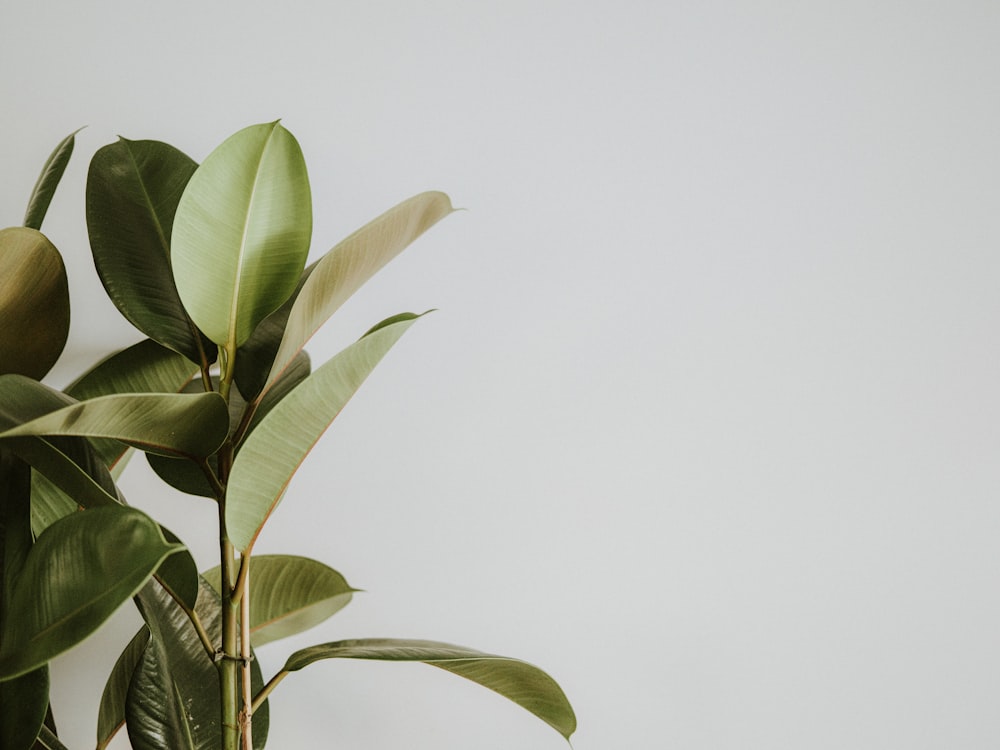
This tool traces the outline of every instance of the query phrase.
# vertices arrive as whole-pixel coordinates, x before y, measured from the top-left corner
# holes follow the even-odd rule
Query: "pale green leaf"
[[[37,539],[28,556],[11,598],[10,617],[5,623],[0,652],[0,678],[7,679],[32,671],[87,637],[125,601],[135,594],[168,556],[181,547],[166,542],[158,525],[141,511],[123,506],[106,506],[67,516],[54,523]]]
[[[334,642],[310,647],[296,652],[289,657],[283,669],[286,673],[299,670],[319,660],[335,658],[342,658],[425,663],[463,677],[499,693],[543,720],[567,739],[576,730],[576,719],[573,709],[561,688],[546,672],[523,661],[484,653],[460,646],[430,641],[395,639],[362,639]]]
[[[312,336],[351,295],[425,231],[453,211],[450,199],[442,192],[424,192],[395,206],[339,243],[317,262],[297,295],[289,312],[283,335],[268,379],[269,385],[274,383]]]
[[[62,352],[68,336],[70,317],[70,304],[66,272],[60,253],[43,234],[31,228],[14,227],[0,230],[0,341],[0,373],[17,373],[38,379],[47,374]]]
[[[258,646],[305,631],[330,617],[349,603],[356,589],[349,586],[341,574],[320,562],[299,556],[279,555],[251,556],[250,569],[250,621],[251,639],[254,645]],[[221,570],[217,567],[204,574],[205,578],[217,591],[221,591]]]
[[[296,139],[276,121],[243,129],[223,142],[194,173],[181,198],[174,221],[171,256],[175,280],[182,302],[195,323],[213,341],[232,350],[246,341],[258,323],[290,297],[304,267],[310,241],[312,225],[311,197],[305,163]]]
[[[278,403],[246,439],[234,462],[227,491],[225,526],[230,540],[243,552],[250,547],[266,520],[280,500],[292,476],[313,446],[382,358],[415,320],[411,319],[396,323],[361,339],[345,349],[315,371]]]

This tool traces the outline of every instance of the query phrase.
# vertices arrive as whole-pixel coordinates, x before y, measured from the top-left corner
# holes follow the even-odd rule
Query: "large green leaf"
[[[138,596],[139,609],[153,635],[134,673],[126,697],[125,712],[129,738],[134,750],[219,750],[221,707],[218,668],[209,657],[186,615],[157,584],[149,584]],[[221,643],[221,619],[219,596],[203,581],[195,610],[213,643]],[[253,715],[254,747],[260,750],[264,747],[269,723],[268,708],[265,702]],[[251,664],[253,692],[259,691],[263,685],[260,668],[256,660]]]
[[[85,400],[107,395],[129,393],[172,393],[182,391],[192,380],[198,369],[188,358],[147,338],[100,361],[66,388],[65,392],[77,400]],[[115,468],[129,449],[117,440],[103,439],[93,439],[93,444],[110,468]]]
[[[352,234],[333,248],[319,261],[305,282],[287,316],[283,337],[277,351],[268,381],[274,383],[310,338],[348,298],[376,273],[430,227],[453,211],[450,199],[442,192],[424,192],[399,204]]]
[[[207,363],[215,359],[216,350],[200,333],[187,315],[178,295],[171,268],[171,233],[178,202],[198,164],[170,145],[155,141],[132,141],[121,139],[98,150],[91,161],[86,192],[88,232],[96,268],[110,299],[127,319],[146,335],[197,363]]]
[[[395,323],[357,341],[315,371],[278,403],[247,438],[234,462],[227,491],[224,526],[230,539],[242,552],[250,547],[268,517],[280,500],[292,476],[313,446],[382,358],[416,319],[410,319]]]
[[[19,373],[39,380],[49,371],[63,350],[68,335],[70,316],[68,284],[64,264],[58,251],[46,237],[35,229],[14,227],[0,230],[0,356],[0,373]]]
[[[28,467],[5,451],[0,450],[0,633],[8,620],[13,592],[21,575],[32,544],[32,537],[28,519],[30,484]],[[8,682],[0,682],[0,749],[5,750],[30,750],[45,718],[49,700],[49,680],[47,667],[43,666]]]
[[[118,606],[137,592],[170,553],[180,549],[180,545],[167,543],[156,523],[141,511],[123,506],[106,506],[67,516],[54,523],[37,539],[28,556],[11,598],[10,617],[5,624],[0,645],[0,678],[7,679],[32,671],[85,638],[110,616]]]
[[[88,437],[113,438],[150,452],[190,458],[204,458],[217,450],[228,434],[229,420],[225,401],[216,393],[193,394],[122,394],[101,397],[67,406],[1,432],[0,439],[31,436],[74,435]],[[4,381],[16,376],[0,376],[0,396],[4,391]]]
[[[311,196],[304,159],[296,139],[276,122],[248,127],[231,136],[210,154],[191,178],[177,208],[173,231],[172,253],[173,269],[180,296],[193,321],[215,342],[232,350],[246,341],[257,324],[289,298],[304,267],[310,241],[312,223]]]
[[[50,155],[44,165],[30,197],[24,219],[24,226],[33,229],[39,230],[46,214],[57,187],[65,171],[73,151],[77,130],[70,134],[59,143]]]
[[[395,639],[362,639],[335,642],[314,646],[295,652],[288,659],[282,671],[289,672],[299,670],[319,660],[335,658],[365,659],[369,660],[423,662],[473,681],[504,696],[546,722],[567,739],[576,730],[576,718],[572,708],[562,689],[546,672],[523,661],[484,653],[463,647],[430,641]]]
[[[304,557],[284,555],[251,556],[250,573],[250,619],[251,641],[257,646],[302,632],[329,618],[349,603],[356,589],[349,586],[341,574],[322,563]],[[216,591],[221,591],[221,569],[217,567],[203,575]]]
[[[125,709],[128,690],[134,673],[141,660],[150,637],[149,629],[144,626],[129,643],[118,658],[106,683],[99,707],[97,729],[97,750],[104,750],[125,722]]]

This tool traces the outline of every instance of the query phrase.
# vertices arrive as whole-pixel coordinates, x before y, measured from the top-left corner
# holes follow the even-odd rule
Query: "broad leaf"
[[[453,211],[448,195],[438,192],[425,192],[404,201],[360,229],[338,244],[319,260],[297,296],[287,318],[282,339],[268,381],[274,383],[310,338],[353,293],[425,231]]]
[[[216,349],[205,340],[189,318],[180,300],[171,270],[170,249],[172,227],[179,200],[198,164],[172,146],[156,141],[132,141],[121,139],[97,151],[91,162],[87,185],[87,224],[95,265],[110,299],[128,320],[147,336],[180,353],[193,362],[207,363],[215,359]]]
[[[157,524],[140,511],[122,506],[108,506],[70,515],[52,524],[38,539],[29,553],[12,595],[9,619],[5,624],[0,651],[0,678],[9,679],[33,670],[87,637],[146,582],[166,557],[181,547],[166,542]]]
[[[289,298],[304,267],[311,235],[311,197],[304,159],[296,139],[277,122],[248,127],[231,136],[207,157],[192,177],[178,205],[173,231],[172,256],[174,274],[182,302],[197,325],[216,343],[233,351],[247,340],[257,324]]]
[[[349,603],[356,589],[350,587],[340,573],[319,562],[303,557],[283,555],[251,556],[250,571],[250,625],[252,642],[258,646],[305,631],[330,617]],[[204,577],[216,590],[221,592],[221,569],[217,567],[206,573]]]
[[[229,419],[225,401],[216,392],[195,395],[173,394],[126,394],[106,396],[76,403],[1,432],[0,439],[29,436],[73,435],[88,437],[113,438],[146,451],[167,455],[202,459],[217,450],[228,434]],[[14,376],[0,377],[0,394],[3,393],[4,381]]]
[[[32,542],[28,516],[30,484],[28,467],[5,451],[0,450],[0,631],[5,626],[10,614],[12,596],[28,556]],[[49,700],[49,679],[47,667],[43,666],[8,682],[0,682],[0,747],[4,750],[30,750],[45,718]]]
[[[170,393],[182,391],[192,380],[198,369],[188,358],[151,340],[147,339],[103,359],[65,389],[66,393],[78,400],[86,400],[107,395],[127,393]],[[118,441],[96,439],[92,441],[109,468],[115,468],[129,449]]]
[[[70,134],[59,143],[50,155],[44,165],[30,197],[24,219],[24,226],[33,229],[39,230],[41,226],[57,187],[64,173],[73,151],[77,130]]]
[[[0,373],[19,373],[39,380],[49,371],[63,350],[68,335],[70,318],[68,284],[64,264],[58,251],[44,235],[34,229],[15,227],[0,230],[0,353]]]
[[[335,658],[365,659],[369,660],[423,662],[468,679],[501,694],[547,723],[567,739],[576,730],[576,718],[570,703],[559,686],[548,674],[536,667],[522,661],[484,653],[463,647],[430,641],[393,639],[362,639],[334,642],[311,647],[296,652],[289,657],[283,669],[286,673],[299,670],[319,660]]]
[[[143,627],[129,643],[118,658],[106,683],[99,706],[97,730],[97,750],[104,750],[125,722],[125,708],[128,690],[134,673],[145,651],[150,635],[147,627]]]
[[[129,737],[134,750],[219,750],[221,706],[218,669],[206,653],[186,615],[157,584],[149,584],[138,596],[139,609],[153,635],[134,674],[126,696],[126,718]],[[221,643],[221,621],[219,596],[203,581],[195,610],[213,642]],[[263,750],[268,728],[268,708],[266,702],[253,715],[254,747]],[[257,660],[251,664],[253,690],[256,694],[264,685]]]
[[[411,319],[393,324],[352,344],[314,372],[279,402],[246,439],[234,462],[227,491],[225,518],[226,533],[239,550],[246,551],[252,544],[266,520],[281,498],[292,476],[313,446],[382,358],[415,320]]]

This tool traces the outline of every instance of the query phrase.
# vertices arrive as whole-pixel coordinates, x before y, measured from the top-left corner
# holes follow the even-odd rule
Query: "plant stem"
[[[242,661],[242,726],[243,750],[253,750],[252,737],[252,720],[253,708],[251,680],[250,604],[250,566],[251,558],[248,550],[241,555],[240,574],[241,585],[240,592],[240,605],[241,609],[240,622],[240,645]]]
[[[273,690],[290,672],[283,670],[273,676],[257,695],[253,698],[252,707],[254,711],[257,711]]]
[[[196,612],[192,609],[164,582],[160,576],[154,574],[154,578],[163,589],[174,601],[188,617],[209,657],[214,658],[216,654],[216,649]]]
[[[222,750],[239,750],[240,735],[239,686],[238,656],[239,642],[238,624],[239,616],[239,597],[234,585],[235,550],[225,530],[225,494],[218,502],[222,590],[221,601],[222,629],[222,657],[218,664],[220,676],[222,737]],[[232,444],[227,442],[219,451],[219,479],[222,486],[226,484],[233,457]]]

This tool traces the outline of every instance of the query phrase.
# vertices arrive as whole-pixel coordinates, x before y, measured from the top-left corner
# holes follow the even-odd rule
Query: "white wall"
[[[441,308],[407,335],[325,437],[262,538],[257,551],[308,553],[338,568],[367,593],[319,630],[260,650],[266,672],[277,668],[290,648],[343,637],[387,635],[435,638],[528,659],[561,681],[580,714],[575,750],[664,747],[692,749],[995,748],[1000,742],[1000,605],[998,583],[1000,412],[1000,105],[1000,4],[981,1],[699,2],[356,2],[7,2],[0,9],[1,225],[18,224],[40,163],[62,135],[87,124],[45,228],[69,259],[74,287],[74,344],[53,382],[62,382],[101,353],[139,338],[101,298],[88,253],[82,200],[88,157],[117,135],[166,140],[198,159],[241,126],[280,117],[301,142],[313,176],[316,254],[393,203],[426,188],[442,188],[469,211],[449,217],[352,302],[311,349],[317,361],[394,311]],[[558,735],[496,696],[420,666],[324,663],[286,680],[272,700],[272,748],[314,747],[321,726],[337,748],[560,748]],[[125,610],[99,634],[99,655],[77,650],[55,662],[57,718],[71,748],[90,746],[103,678],[137,620]],[[136,465],[125,478],[130,499],[168,522],[211,566],[210,508],[158,489]]]

